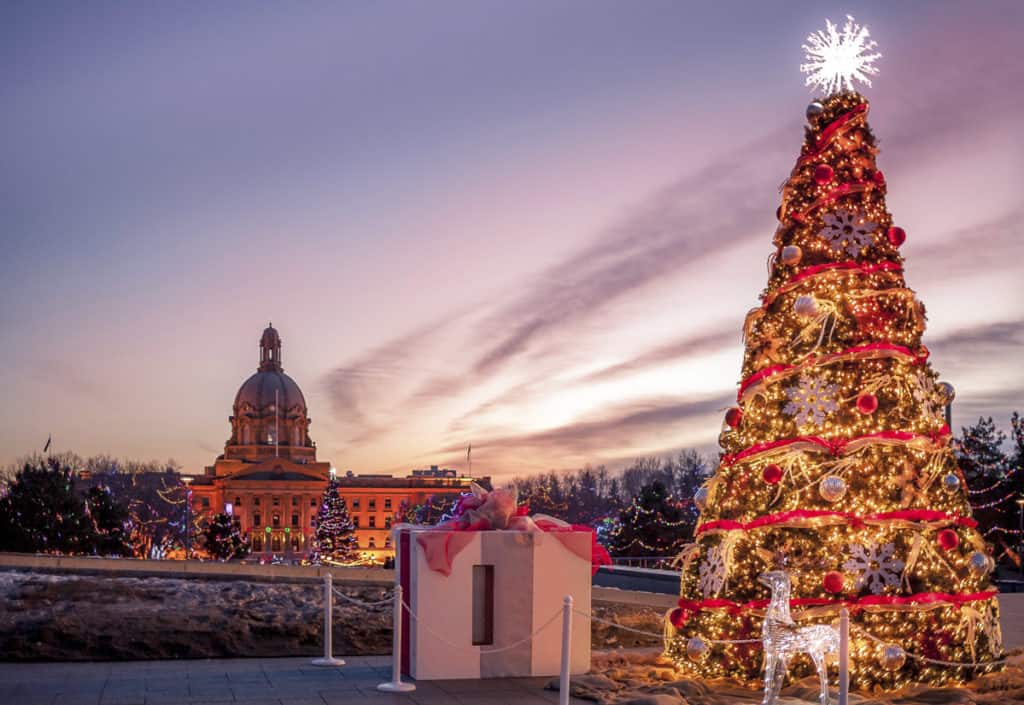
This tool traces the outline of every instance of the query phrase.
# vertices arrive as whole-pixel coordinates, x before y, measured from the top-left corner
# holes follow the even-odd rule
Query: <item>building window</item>
[[[371,529],[376,527],[376,516],[374,515],[370,515],[368,519],[368,525]]]
[[[375,542],[375,538],[371,536],[369,539],[368,544],[368,548],[373,549],[377,548],[376,547]]]
[[[254,526],[260,526],[261,524],[261,516],[258,512],[253,515],[253,522]]]
[[[316,507],[317,503],[317,502],[316,498],[310,498],[309,503],[310,507]]]
[[[358,510],[360,507],[360,498],[358,497],[353,497],[351,505],[354,510]]]
[[[260,506],[261,502],[260,498],[259,497],[255,497],[253,501],[254,506]]]
[[[281,539],[280,535],[274,534],[271,541],[272,551],[277,552],[281,550]]]
[[[317,517],[313,516],[310,519],[310,526],[315,528],[316,526],[316,518]]]
[[[297,514],[292,514],[291,517],[291,526],[294,527],[298,527],[299,525],[299,515]]]
[[[376,508],[376,498],[370,498],[368,501],[368,509],[373,512]]]
[[[276,513],[272,515],[272,524],[275,528],[280,526],[280,515]]]
[[[234,506],[239,507],[237,506],[242,506],[241,498],[237,496],[234,499]]]
[[[389,516],[385,518],[385,528],[390,529],[392,525],[392,517]]]
[[[293,552],[298,552],[299,550],[299,540],[296,536],[291,539],[291,548]]]
[[[209,508],[210,504],[210,502],[209,497],[203,497],[201,500],[202,507],[205,508]]]
[[[297,496],[292,496],[291,501],[291,505],[294,506],[298,506],[299,501],[299,497]]]
[[[385,539],[385,548],[390,548],[392,544],[391,536],[389,534]]]
[[[253,538],[252,542],[253,552],[262,552],[263,548],[263,544],[262,537],[257,535]]]
[[[273,506],[279,506],[280,502],[280,498],[278,497],[274,497],[273,496],[272,501]]]
[[[392,508],[392,498],[389,497],[384,499],[384,509],[387,510],[391,510]]]
[[[356,529],[360,528],[360,517],[356,516],[352,517],[353,525]]]

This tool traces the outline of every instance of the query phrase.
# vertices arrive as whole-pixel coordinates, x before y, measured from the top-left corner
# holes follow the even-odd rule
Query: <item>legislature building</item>
[[[315,520],[321,496],[334,472],[331,462],[317,460],[317,449],[309,434],[311,421],[305,399],[297,383],[282,370],[282,340],[272,324],[264,330],[259,345],[259,369],[243,383],[236,394],[229,422],[232,430],[223,452],[203,474],[190,479],[192,509],[201,516],[224,512],[234,517],[242,532],[250,538],[254,558],[281,557],[291,561],[303,558],[313,550]],[[414,506],[437,494],[455,496],[467,491],[472,480],[453,471],[432,466],[429,470],[416,470],[406,477],[346,474],[337,478],[356,528],[362,558],[378,562],[393,554],[390,529],[403,502]]]

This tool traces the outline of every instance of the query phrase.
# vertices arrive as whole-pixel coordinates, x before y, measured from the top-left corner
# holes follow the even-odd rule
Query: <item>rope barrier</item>
[[[337,588],[333,588],[333,593],[337,596],[353,604],[366,608],[376,607],[393,603],[393,592],[387,594],[386,598],[376,602],[364,602],[351,597],[338,590]]]
[[[558,609],[548,620],[526,637],[506,646],[493,649],[484,649],[468,648],[464,645],[456,644],[448,640],[422,621],[403,599],[402,606],[416,622],[419,626],[429,633],[436,639],[450,647],[467,653],[478,654],[490,654],[504,652],[518,647],[530,641],[562,615],[562,608]]]
[[[592,621],[615,627],[621,630],[641,635],[661,639],[665,634],[648,632],[630,627],[605,619],[601,618],[589,613],[574,609],[575,613]],[[709,643],[716,644],[731,644],[760,643],[763,639],[758,638],[754,639],[718,640],[709,640]]]
[[[916,660],[935,665],[954,667],[977,668],[981,668],[1004,664],[1010,660],[1006,657],[996,660],[972,663],[944,661],[930,658],[904,651],[907,657]],[[861,627],[854,625],[855,630],[870,640],[881,645],[886,645],[889,643],[869,633]]]

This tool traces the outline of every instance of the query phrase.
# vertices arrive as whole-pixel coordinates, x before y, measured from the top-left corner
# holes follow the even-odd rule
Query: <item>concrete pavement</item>
[[[417,690],[406,695],[385,694],[375,690],[378,683],[390,680],[390,657],[351,657],[342,668],[320,668],[310,665],[310,658],[189,660],[130,662],[37,663],[0,663],[0,704],[7,705],[442,705],[555,705],[559,693],[543,689],[549,678],[434,681],[417,683]],[[573,698],[574,705],[594,704]]]

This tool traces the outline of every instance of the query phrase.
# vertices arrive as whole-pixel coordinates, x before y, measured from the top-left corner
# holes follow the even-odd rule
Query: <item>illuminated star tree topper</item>
[[[871,86],[870,76],[878,75],[878,68],[872,64],[883,55],[875,51],[877,43],[870,39],[869,28],[857,24],[852,16],[847,15],[847,20],[841,31],[831,21],[826,19],[826,28],[810,34],[803,46],[807,63],[801,64],[800,72],[808,74],[804,84],[821,88],[826,96],[843,91],[854,91],[854,79]]]

